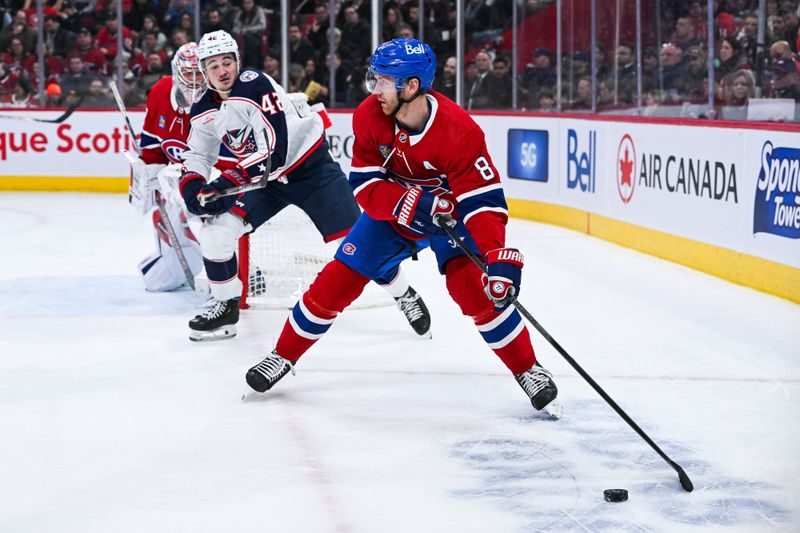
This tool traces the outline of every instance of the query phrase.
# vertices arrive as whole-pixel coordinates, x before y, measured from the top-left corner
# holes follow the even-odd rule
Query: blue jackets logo
[[[567,142],[567,185],[570,190],[579,187],[581,191],[588,192],[595,192],[596,160],[596,141],[597,135],[596,131],[589,131],[588,136],[588,143],[583,145],[579,145],[578,135],[576,131],[572,129],[568,129]],[[579,150],[584,147],[584,151]]]
[[[753,232],[758,233],[768,233],[794,239],[800,238],[800,148],[774,147],[768,140],[762,147],[761,164],[755,196]]]
[[[548,181],[548,131],[542,130],[533,130],[511,129],[507,135],[507,176],[513,178],[544,182]]]

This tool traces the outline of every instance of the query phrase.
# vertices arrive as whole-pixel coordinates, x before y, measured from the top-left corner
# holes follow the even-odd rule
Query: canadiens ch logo
[[[391,152],[392,145],[388,144],[380,144],[382,145],[378,145],[379,150],[384,158],[390,157],[389,156]]]
[[[348,242],[343,245],[342,250],[344,254],[352,256],[355,254],[356,250],[356,246],[351,243]]]
[[[243,72],[240,76],[240,80],[243,82],[249,82],[254,80],[258,77],[258,73],[257,72],[248,70],[248,71]]]

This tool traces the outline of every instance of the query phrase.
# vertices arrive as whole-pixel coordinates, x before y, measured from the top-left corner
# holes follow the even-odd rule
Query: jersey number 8
[[[488,181],[494,178],[495,176],[494,172],[486,158],[483,155],[476,160],[474,164],[475,168],[479,171],[484,180]]]

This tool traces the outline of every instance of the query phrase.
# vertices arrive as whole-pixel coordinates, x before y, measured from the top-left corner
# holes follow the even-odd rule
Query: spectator
[[[100,78],[94,78],[90,83],[88,93],[83,101],[83,106],[90,108],[107,108],[115,106],[115,100],[107,92],[103,82]]]
[[[204,26],[204,32],[207,33],[222,30],[227,31],[224,27],[221,14],[218,8],[211,8],[206,15],[206,20]]]
[[[790,41],[791,37],[788,33],[784,19],[781,15],[776,14],[767,18],[767,29],[770,42],[774,42],[782,40]]]
[[[319,81],[318,80],[316,69],[317,62],[316,59],[308,59],[304,66],[306,79],[315,81]]]
[[[695,26],[694,21],[689,14],[678,17],[675,29],[670,39],[670,43],[676,46],[682,50],[687,50],[691,47],[700,43],[696,36],[695,31]]]
[[[286,86],[286,91],[292,93],[299,92],[303,92],[309,83],[305,79],[305,70],[302,65],[295,63],[291,63],[288,70],[289,82]]]
[[[320,3],[315,6],[313,18],[313,22],[307,33],[307,38],[315,50],[324,50],[327,46],[327,32],[329,25],[329,15],[327,3]]]
[[[610,110],[620,107],[618,99],[616,87],[612,79],[604,79],[599,82],[597,101],[597,106],[598,110]],[[629,106],[621,106],[625,108]]]
[[[400,26],[396,37],[401,38],[414,38],[414,32],[410,25],[404,23],[400,25]]]
[[[219,12],[221,17],[222,29],[230,32],[233,29],[235,21],[240,10],[239,8],[232,5],[230,0],[215,0],[215,7]]]
[[[68,56],[79,55],[83,63],[82,68],[85,67],[97,74],[106,74],[106,57],[98,48],[94,46],[94,40],[91,31],[86,28],[81,28],[78,33],[74,46],[68,54]]]
[[[271,77],[278,83],[281,84],[280,62],[276,53],[268,52],[264,57],[262,65],[263,72],[264,72]]]
[[[548,49],[543,47],[539,47],[534,50],[532,54],[533,58],[531,63],[526,64],[521,76],[521,92],[523,99],[529,107],[535,107],[539,102],[533,100],[538,99],[538,95],[541,90],[545,88],[552,88],[556,82],[556,76],[552,66],[554,54]]]
[[[592,109],[592,91],[591,78],[587,76],[581,76],[578,80],[576,87],[576,97],[571,104],[570,110],[577,111],[584,111]]]
[[[11,101],[16,88],[19,77],[17,73],[13,72],[9,69],[0,61],[0,107],[8,105]]]
[[[138,33],[142,31],[153,31],[153,26],[149,28],[145,27],[145,19],[150,16],[154,22],[157,21],[157,7],[158,3],[151,0],[132,0],[131,9],[123,15],[123,25]]]
[[[156,52],[150,52],[147,57],[147,66],[146,73],[142,78],[142,82],[144,87],[149,90],[153,85],[165,75],[169,74],[169,70],[165,68],[165,64],[160,53]]]
[[[539,90],[536,101],[536,109],[541,112],[557,112],[555,96],[553,90],[549,88]]]
[[[707,60],[707,51],[701,46],[692,46],[688,52],[688,77],[686,89],[686,94],[689,100],[695,102],[704,102],[707,98],[708,77]]]
[[[758,62],[756,57],[757,49],[758,16],[751,12],[744,15],[742,28],[735,34],[734,38],[738,41],[741,50],[748,63],[755,65]]]
[[[617,96],[619,102],[628,103],[633,103],[637,90],[637,73],[635,51],[635,45],[628,43],[623,43],[618,46],[616,53],[616,70]]]
[[[341,59],[346,59],[349,63],[354,65],[363,63],[366,57],[371,56],[370,29],[368,24],[359,18],[359,14],[353,6],[344,7],[344,12],[345,22],[342,29],[342,45],[349,48],[350,56],[345,56],[343,51]]]
[[[467,105],[466,110],[486,109],[489,105],[490,75],[492,67],[491,59],[489,55],[486,51],[480,51],[475,57],[476,76],[468,87],[466,101]]]
[[[46,92],[46,96],[45,107],[51,108],[52,107],[60,107],[62,104],[62,90],[60,86],[56,83],[51,83],[47,85]]]
[[[32,92],[30,82],[24,77],[17,78],[17,83],[9,103],[5,105],[14,108],[24,108],[37,107],[35,100],[31,99]]]
[[[795,62],[789,59],[780,59],[773,64],[771,68],[773,74],[771,98],[786,98],[795,100],[796,102],[800,102],[800,88],[798,84],[797,74],[798,70]]]
[[[486,4],[486,0],[469,0],[464,7],[465,33],[472,34],[483,32],[489,29],[490,17],[491,14],[490,9]]]
[[[168,47],[166,49],[168,57],[172,57],[177,50],[183,45],[189,42],[189,38],[185,31],[180,29],[176,29],[172,31]]]
[[[184,31],[189,35],[194,35],[194,22],[193,15],[187,12],[183,12],[179,17],[177,27],[178,28]]]
[[[117,44],[118,42],[117,33],[119,26],[116,13],[113,12],[108,14],[104,27],[100,29],[97,35],[97,46],[108,62],[112,62],[117,54]],[[130,49],[133,44],[133,36],[130,30],[123,26],[122,28],[123,44]]]
[[[161,20],[162,26],[170,30],[177,28],[180,20],[180,16],[184,13],[194,14],[194,6],[191,0],[171,0],[168,7]]]
[[[504,56],[497,56],[493,62],[493,71],[489,78],[489,98],[488,107],[496,109],[510,109],[512,105],[512,82],[509,65],[509,59]]]
[[[262,7],[255,4],[254,0],[242,0],[242,8],[236,15],[234,22],[234,33],[241,38],[244,44],[242,53],[244,66],[253,67],[258,67],[262,43],[262,38],[267,28],[267,22],[266,15]]]
[[[419,5],[416,3],[410,2],[406,2],[402,4],[401,10],[404,12],[404,19],[413,32],[415,38],[419,38],[418,31],[420,18]],[[423,31],[426,38],[433,34],[432,26],[428,20],[423,20]]]
[[[720,41],[718,48],[718,61],[716,62],[715,79],[720,80],[725,76],[734,72],[743,66],[740,46],[738,41],[732,37],[726,37]]]
[[[454,101],[456,100],[456,57],[452,56],[447,58],[442,68],[442,73],[440,76],[436,76],[433,83],[433,89],[436,91],[441,93]]]
[[[785,30],[786,40],[788,41],[793,52],[798,53],[798,48],[797,41],[800,28],[800,20],[798,20],[797,12],[797,8],[793,2],[783,2],[780,7],[779,14],[782,17],[785,24]]]
[[[321,99],[329,108],[339,107],[343,107],[348,100],[349,74],[346,68],[340,68],[342,64],[342,58],[337,50],[335,53],[335,101],[331,101],[329,88],[331,87],[330,68],[331,68],[330,55],[326,56],[326,67],[322,73],[322,78],[320,82],[322,86],[321,91]]]
[[[316,54],[313,46],[309,40],[303,37],[300,27],[296,24],[290,24],[288,30],[288,36],[290,63],[295,63],[301,66],[305,66],[308,60],[316,58]]]
[[[89,85],[89,80],[87,76],[87,69],[80,55],[75,54],[70,56],[68,62],[68,71],[64,73],[60,79],[60,85],[63,93],[70,97],[83,97],[88,93]]]
[[[165,49],[168,43],[166,35],[160,31],[156,17],[152,13],[144,16],[141,30],[136,39],[135,46],[142,53],[146,55],[153,49],[144,47],[144,42],[147,38],[147,35],[151,33],[155,34],[156,41],[154,49],[160,51]]]
[[[55,15],[50,15],[45,18],[43,25],[45,45],[47,50],[52,55],[64,57],[71,46],[73,38],[69,31],[62,27],[61,18]]]
[[[20,77],[28,77],[32,75],[33,71],[33,65],[35,61],[35,57],[31,54],[25,51],[21,37],[15,36],[11,40],[9,51],[2,54],[2,61],[6,66],[7,69],[18,73]]]
[[[730,76],[731,81],[725,93],[724,105],[721,110],[721,118],[728,120],[746,120],[747,116],[747,108],[749,99],[755,96],[755,78],[752,72],[748,70],[739,70]]]
[[[384,21],[382,31],[383,38],[382,39],[382,43],[393,39],[398,35],[401,25],[405,23],[399,8],[395,6],[390,6],[385,10]]]
[[[26,52],[31,53],[35,52],[35,46],[37,38],[36,30],[28,25],[27,20],[27,16],[23,10],[20,10],[15,13],[13,20],[0,31],[0,50],[6,50],[10,44],[11,38],[16,37],[21,38]]]
[[[686,94],[689,78],[688,69],[683,57],[683,51],[677,46],[671,43],[665,43],[661,48],[659,54],[660,64],[659,75],[660,87],[665,93],[667,100],[674,102],[680,101]]]

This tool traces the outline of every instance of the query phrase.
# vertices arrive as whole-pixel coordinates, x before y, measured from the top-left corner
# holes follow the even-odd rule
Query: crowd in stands
[[[0,107],[38,107],[40,91],[45,93],[47,106],[63,106],[81,96],[83,107],[113,107],[107,82],[117,76],[117,54],[123,57],[122,89],[128,106],[143,105],[148,88],[169,71],[173,51],[195,37],[195,3],[191,0],[123,0],[123,20],[118,20],[115,0],[46,0],[44,10],[45,80],[39,80],[35,2],[31,0],[0,0]],[[758,0],[718,0],[714,19],[715,56],[709,58],[706,1],[695,0],[664,0],[654,3],[662,27],[652,28],[642,53],[642,104],[647,114],[662,106],[708,103],[709,90],[722,118],[744,118],[748,101],[755,96],[800,100],[798,48],[800,41],[797,0],[766,0],[765,45],[758,47]],[[262,69],[292,91],[304,91],[313,103],[320,101],[334,107],[354,107],[366,96],[363,81],[371,52],[370,2],[366,0],[336,0],[335,27],[330,30],[328,1],[291,1],[293,11],[288,32],[290,62],[287,80],[281,80],[280,27],[280,0],[204,0],[200,5],[201,33],[221,29],[231,32],[239,42],[243,66]],[[630,109],[637,103],[637,49],[627,41],[613,48],[603,34],[594,54],[564,44],[560,66],[552,49],[530,37],[519,44],[530,53],[519,65],[517,108],[535,111],[555,111],[559,97],[563,111],[591,112],[594,100],[598,112]],[[513,100],[513,61],[506,33],[512,25],[511,0],[465,0],[464,9],[466,39],[463,104],[466,109],[511,109]],[[456,99],[456,12],[453,0],[426,0],[422,25],[418,0],[383,0],[381,39],[416,36],[421,26],[440,63],[434,89]],[[555,0],[526,0],[521,16],[534,18],[553,5]],[[335,79],[331,80],[329,41],[335,41]],[[714,85],[709,89],[709,61],[713,65]],[[559,96],[557,86],[558,68],[563,79]],[[120,30],[124,48],[116,49]],[[592,85],[592,72],[596,73],[596,94]]]

